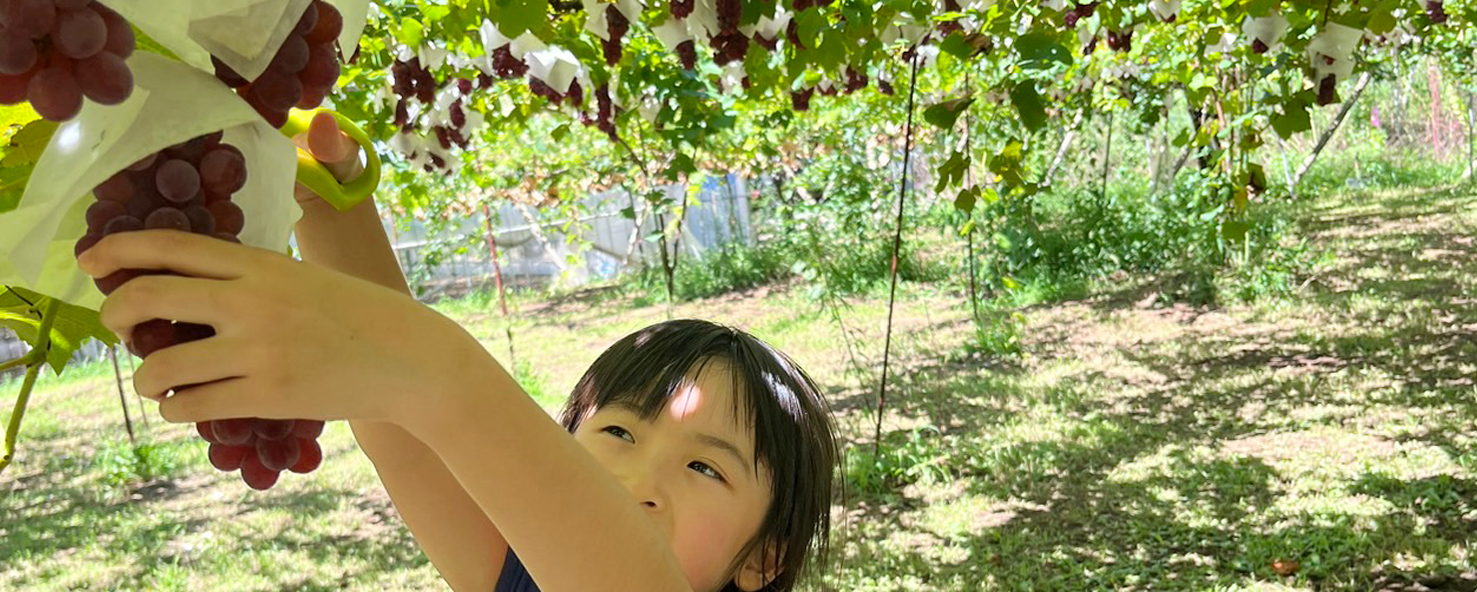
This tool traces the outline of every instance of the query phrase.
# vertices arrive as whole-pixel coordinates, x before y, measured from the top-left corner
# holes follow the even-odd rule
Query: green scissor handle
[[[380,179],[381,162],[367,134],[351,120],[339,113],[328,109],[303,110],[293,109],[287,122],[280,130],[285,136],[292,138],[309,130],[312,121],[319,112],[327,112],[335,118],[340,128],[365,151],[367,158],[364,172],[356,179],[347,183],[340,183],[328,169],[304,149],[298,148],[297,181],[340,211],[347,211],[371,196],[378,186]]]

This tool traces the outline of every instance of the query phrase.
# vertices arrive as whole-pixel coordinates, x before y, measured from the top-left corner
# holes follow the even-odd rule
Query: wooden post
[[[504,283],[498,259],[498,251],[489,206],[485,200],[482,204],[486,233],[493,265],[496,288],[498,292],[501,312],[506,322],[505,328],[509,346],[509,359],[510,371],[516,375],[516,359],[512,327],[512,320],[506,302]]]
[[[1323,132],[1313,150],[1300,167],[1294,176],[1290,190],[1296,186],[1309,171],[1322,151],[1334,134],[1340,127],[1342,122],[1371,80],[1371,72],[1365,71],[1358,80],[1351,96],[1347,99],[1331,124]]]
[[[128,407],[126,401],[121,374],[121,369],[117,358],[116,351],[114,346],[109,346],[107,350],[115,371],[115,378],[118,392],[125,420],[125,424],[131,444],[136,445],[135,436]]]

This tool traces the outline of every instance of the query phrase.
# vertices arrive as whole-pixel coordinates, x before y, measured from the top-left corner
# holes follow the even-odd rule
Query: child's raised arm
[[[429,559],[453,589],[490,592],[494,587],[508,547],[503,537],[430,448],[400,427],[389,423],[370,421],[349,422],[362,451],[370,458],[392,501]],[[299,187],[298,197],[305,214],[295,228],[302,259],[410,294],[384,231],[372,198],[347,212],[340,212]],[[314,138],[321,159],[345,162],[347,166],[332,166],[336,175],[351,179],[359,173],[353,153],[321,145],[325,138]],[[330,136],[327,141],[347,140]]]

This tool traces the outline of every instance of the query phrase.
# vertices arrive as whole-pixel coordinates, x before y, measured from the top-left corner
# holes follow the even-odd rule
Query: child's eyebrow
[[[752,464],[748,462],[737,446],[736,446],[729,441],[713,435],[702,433],[694,434],[694,439],[704,445],[716,448],[731,455],[741,466],[746,468],[746,472],[752,475]]]

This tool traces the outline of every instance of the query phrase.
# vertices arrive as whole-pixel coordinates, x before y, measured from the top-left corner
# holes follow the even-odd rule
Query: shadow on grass
[[[1343,418],[1290,421],[1295,412],[1333,402],[1326,381],[1336,373],[1358,371],[1396,379],[1392,386],[1363,394],[1352,404],[1358,417],[1383,422],[1372,414],[1428,418],[1425,426],[1382,441],[1421,443],[1457,459],[1477,456],[1477,397],[1470,370],[1477,360],[1477,299],[1468,298],[1468,278],[1477,278],[1477,250],[1459,225],[1420,218],[1470,210],[1472,196],[1441,191],[1389,200],[1380,213],[1339,214],[1334,204],[1310,208],[1313,231],[1360,226],[1381,228],[1382,235],[1357,241],[1344,255],[1353,261],[1325,273],[1348,289],[1315,293],[1312,299],[1330,318],[1317,331],[1288,333],[1271,326],[1249,336],[1187,330],[1173,355],[1152,347],[1115,352],[1124,362],[1164,377],[1163,382],[1134,384],[1096,368],[1080,372],[1053,386],[1031,386],[1029,369],[982,369],[946,362],[921,363],[900,379],[890,408],[899,415],[942,429],[934,447],[945,456],[958,489],[928,502],[945,505],[972,497],[987,501],[964,531],[934,532],[917,516],[924,503],[896,490],[861,495],[862,535],[850,537],[842,582],[894,582],[899,588],[1076,590],[1114,588],[1196,590],[1265,581],[1321,589],[1477,591],[1477,573],[1459,566],[1477,531],[1477,488],[1469,478],[1444,474],[1406,481],[1378,475],[1379,467],[1357,468],[1345,494],[1373,499],[1368,507],[1306,509],[1296,504],[1321,492],[1294,492],[1304,475],[1280,473],[1263,455],[1228,452],[1227,443],[1295,433],[1310,423],[1341,431]],[[1127,291],[1090,300],[1097,321],[1132,305],[1143,294]],[[1038,345],[1049,347],[1072,337],[1072,326],[1034,336]],[[1370,265],[1393,270],[1387,277],[1360,277]],[[1402,558],[1424,558],[1403,570],[1392,567]],[[1192,311],[1179,320],[1189,327],[1203,311]],[[933,352],[932,360],[946,360],[948,352]],[[1272,450],[1269,457],[1301,452]],[[1424,306],[1412,315],[1412,300]]]

